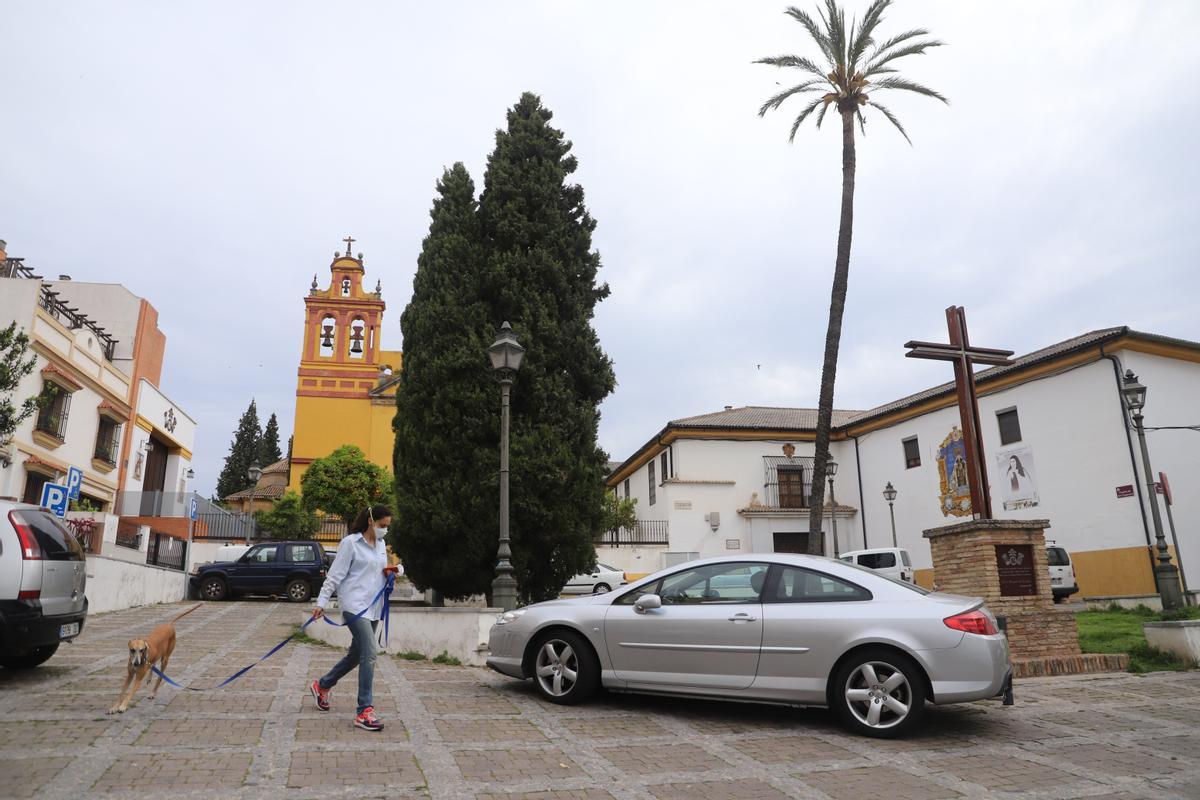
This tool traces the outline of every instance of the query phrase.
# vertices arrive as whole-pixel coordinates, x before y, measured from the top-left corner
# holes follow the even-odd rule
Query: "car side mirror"
[[[635,612],[644,614],[648,610],[661,608],[662,604],[661,597],[656,594],[647,594],[639,597],[634,603]]]

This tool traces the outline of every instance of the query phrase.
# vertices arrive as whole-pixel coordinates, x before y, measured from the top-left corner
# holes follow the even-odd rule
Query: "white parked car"
[[[625,572],[603,564],[597,564],[596,569],[591,572],[577,575],[570,579],[560,592],[565,595],[596,594],[603,594],[627,583]]]
[[[899,548],[876,548],[842,553],[839,559],[853,564],[877,571],[890,578],[897,580],[902,580],[910,583],[914,583],[914,573],[910,557],[906,550]]]
[[[1072,563],[1069,554],[1064,548],[1056,546],[1053,542],[1047,542],[1047,557],[1053,598],[1056,602],[1079,591]]]

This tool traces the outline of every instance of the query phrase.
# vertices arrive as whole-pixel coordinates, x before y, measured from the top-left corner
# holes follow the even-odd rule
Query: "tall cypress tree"
[[[262,436],[255,402],[253,399],[241,417],[222,470],[217,482],[217,496],[223,498],[249,487],[251,482],[247,474],[249,467],[258,461],[260,454],[260,444]]]
[[[272,412],[264,429],[261,439],[259,457],[260,466],[265,467],[278,461],[283,457],[280,448],[279,428],[276,414]]]
[[[511,511],[514,566],[522,597],[530,601],[554,596],[569,577],[590,566],[595,557],[591,537],[603,527],[603,469],[607,457],[597,445],[598,405],[615,384],[612,368],[590,324],[596,303],[608,295],[608,286],[595,283],[600,257],[591,248],[592,219],[585,208],[582,187],[566,182],[577,166],[562,132],[549,125],[552,115],[536,95],[526,93],[508,113],[506,129],[498,131],[477,212],[469,177],[459,164],[443,176],[415,278],[413,298],[402,319],[405,356],[397,399],[395,467],[399,509],[398,550],[418,586],[431,586],[450,597],[489,592],[496,558],[499,427],[499,393],[484,352],[502,321],[509,320],[528,353],[512,389]]]
[[[495,559],[496,506],[491,488],[495,482],[497,435],[493,425],[495,390],[486,373],[484,350],[489,342],[491,313],[479,294],[482,247],[474,184],[463,164],[457,163],[438,181],[429,230],[419,257],[411,301],[401,316],[404,352],[397,394],[394,461],[397,501],[396,520],[392,527],[394,549],[404,562],[406,574],[419,588],[433,587],[451,598],[486,591]]]

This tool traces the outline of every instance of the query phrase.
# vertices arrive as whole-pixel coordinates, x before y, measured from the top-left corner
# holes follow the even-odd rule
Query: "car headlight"
[[[526,613],[526,609],[519,609],[505,612],[498,617],[497,622],[498,625],[504,625],[515,621]]]

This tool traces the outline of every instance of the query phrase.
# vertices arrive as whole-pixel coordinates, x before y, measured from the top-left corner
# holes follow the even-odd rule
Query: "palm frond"
[[[878,54],[873,58],[865,69],[864,74],[868,76],[879,73],[880,67],[892,61],[911,55],[922,55],[928,48],[941,46],[945,44],[937,39],[914,43],[900,49]]]
[[[830,103],[825,103],[821,108],[818,114],[816,121],[816,126],[819,130],[821,127]]]
[[[865,138],[865,120],[860,108],[856,108],[855,113],[858,120],[860,126],[860,130]]]
[[[891,89],[909,91],[940,100],[944,103],[949,104],[948,99],[936,91],[917,83],[901,77],[888,77],[874,84],[874,91],[886,89]]]
[[[872,36],[875,28],[882,19],[883,13],[893,0],[876,0],[869,6],[850,43],[849,67],[852,72],[867,48],[873,44]]]
[[[828,38],[814,19],[806,12],[794,6],[790,6],[786,9],[785,13],[800,22],[806,29],[831,64],[836,64],[836,59],[834,51]]]
[[[810,92],[819,90],[815,86],[819,85],[823,86],[827,84],[827,80],[823,78],[809,80],[783,91],[768,99],[760,108],[758,114],[760,117],[765,116],[767,111],[778,109],[788,97],[800,93]]]
[[[890,110],[873,100],[869,100],[867,104],[877,109],[895,126],[908,142],[911,146],[912,142],[904,128],[900,122]]]
[[[790,131],[789,139],[789,143],[793,143],[798,129],[805,119],[810,116],[817,106],[823,102],[822,98],[817,98],[798,115],[794,121]]]
[[[780,55],[782,56],[768,57],[757,59],[754,63],[770,65],[782,68],[787,67],[796,68],[815,75],[823,79],[826,77],[826,73],[822,69],[809,59],[793,55]]]
[[[873,58],[904,42],[917,37],[929,35],[929,31],[924,29],[913,29],[892,37],[883,43],[875,47],[873,51]]]
[[[847,43],[844,10],[840,8],[836,0],[825,0],[826,10],[821,16],[826,25],[828,38],[832,48],[836,54],[835,63],[843,73],[847,73],[847,62],[846,58],[848,49]]]

